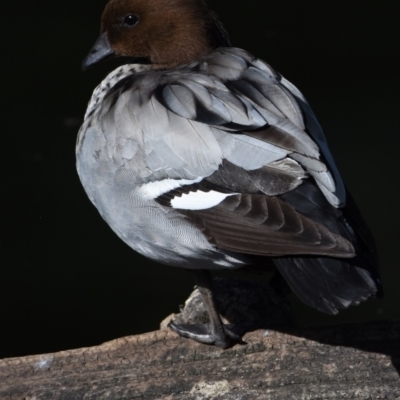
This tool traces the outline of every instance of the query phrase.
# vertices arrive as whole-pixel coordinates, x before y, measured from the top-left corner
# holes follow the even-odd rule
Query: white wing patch
[[[182,196],[173,198],[171,202],[172,207],[176,209],[196,210],[207,209],[219,204],[221,202],[227,197],[237,193],[221,193],[212,190],[208,192],[198,191],[191,192],[187,194],[182,194]]]
[[[187,185],[189,185],[200,182],[204,177],[200,177],[193,180],[179,179],[173,179],[169,178],[159,181],[151,182],[144,184],[139,188],[139,192],[143,197],[144,199],[149,200],[155,199],[163,194],[180,187]]]

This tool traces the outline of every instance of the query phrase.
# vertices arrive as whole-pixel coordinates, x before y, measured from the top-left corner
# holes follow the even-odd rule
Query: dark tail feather
[[[321,311],[331,314],[336,314],[339,308],[346,308],[352,305],[356,305],[365,300],[372,295],[376,295],[378,291],[378,284],[367,270],[354,265],[353,260],[345,260],[323,257],[285,257],[274,259],[275,264],[279,271],[285,279],[292,290],[304,303]]]
[[[273,259],[276,266],[295,294],[306,304],[326,313],[336,314],[339,308],[344,308],[358,304],[371,296],[382,297],[383,293],[379,273],[378,257],[374,240],[355,203],[350,194],[347,191],[347,205],[341,209],[336,209],[328,203],[313,183],[310,182],[280,197],[302,214],[319,222],[335,233],[342,235],[352,243],[356,251],[357,256],[351,259],[344,259],[325,257],[304,256],[300,257],[281,257]]]

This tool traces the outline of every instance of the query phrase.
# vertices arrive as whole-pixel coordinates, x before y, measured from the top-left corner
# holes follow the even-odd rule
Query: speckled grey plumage
[[[253,263],[252,255],[278,256],[301,255],[329,256],[349,258],[354,256],[358,238],[339,210],[327,223],[297,209],[297,203],[283,196],[303,187],[304,182],[311,182],[308,188],[321,194],[316,206],[328,210],[338,210],[346,204],[346,192],[321,128],[300,91],[265,63],[241,49],[220,47],[195,62],[167,70],[152,70],[133,65],[125,65],[112,72],[94,92],[77,142],[77,164],[79,176],[90,199],[117,235],[136,251],[161,263],[188,268],[236,268]],[[373,266],[369,266],[364,278],[354,284],[361,286],[360,296],[332,303],[332,309],[353,304],[378,290]],[[190,195],[203,192],[221,200],[199,209],[182,206]],[[287,267],[292,263],[290,258],[281,258],[277,265],[292,283]],[[348,264],[339,259],[337,273],[345,275]],[[311,201],[306,194],[301,202],[312,208]],[[321,282],[330,278],[321,267]],[[250,208],[243,208],[243,198]],[[238,206],[231,207],[236,198]],[[332,295],[320,292],[317,296]]]

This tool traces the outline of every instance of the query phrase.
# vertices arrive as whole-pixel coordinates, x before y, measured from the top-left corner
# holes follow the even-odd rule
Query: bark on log
[[[267,286],[235,279],[215,278],[213,290],[218,309],[225,322],[234,324],[236,330],[250,332],[243,337],[247,344],[224,350],[179,337],[168,329],[114,340],[99,346],[41,355],[0,360],[0,399],[26,400],[67,399],[139,399],[198,400],[214,399],[239,400],[268,399],[400,399],[400,322],[385,321],[309,329],[296,328],[294,314],[284,295],[285,291],[279,280]],[[199,293],[196,289],[188,299],[180,314],[171,316],[176,323],[204,323],[208,319]]]
[[[26,400],[63,399],[153,399],[187,400],[224,399],[230,400],[271,399],[400,399],[400,322],[380,321],[380,322],[305,329],[256,330],[245,335],[246,345],[238,345],[231,349],[223,350],[178,337],[175,333],[164,330],[118,339],[98,346],[48,354],[0,360],[0,399]]]

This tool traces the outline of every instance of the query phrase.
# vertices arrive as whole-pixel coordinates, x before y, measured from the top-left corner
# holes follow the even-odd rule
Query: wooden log
[[[171,400],[232,399],[400,399],[400,322],[381,321],[379,322],[308,329],[289,329],[285,332],[259,330],[245,334],[246,345],[238,345],[231,349],[223,350],[178,337],[174,332],[163,330],[114,340],[98,346],[55,353],[0,360],[0,399],[26,400],[65,399],[167,399]]]
[[[167,329],[118,339],[97,346],[48,354],[0,360],[0,399],[16,400],[79,399],[147,399],[190,400],[222,399],[231,400],[274,399],[400,399],[400,321],[383,321],[312,328],[300,328],[293,326],[293,316],[287,302],[278,296],[273,289],[236,281],[216,279],[216,302],[225,321],[240,325],[242,320],[251,316],[259,323],[258,328],[245,334],[244,339],[247,345],[237,345],[230,349],[223,350],[184,339]],[[195,290],[189,298],[182,313],[173,318],[179,323],[195,323],[204,320],[204,310]],[[277,326],[272,330],[268,325],[272,319]]]

